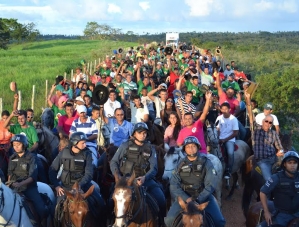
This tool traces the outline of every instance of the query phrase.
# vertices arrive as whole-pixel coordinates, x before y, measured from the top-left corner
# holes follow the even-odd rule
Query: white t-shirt
[[[111,98],[109,98],[104,105],[104,113],[106,117],[113,117],[114,115],[115,109],[120,108],[121,108],[121,106],[120,102],[116,100],[113,102],[109,99]]]
[[[255,121],[257,124],[262,126],[262,123],[263,119],[267,116],[263,113],[260,113],[256,115],[255,120]],[[279,124],[278,120],[276,116],[272,114],[270,114],[273,118],[273,125],[279,125]]]
[[[161,99],[157,97],[155,97],[154,101],[156,109],[156,118],[160,118],[160,111],[165,108],[165,102],[161,101]]]
[[[154,111],[153,102],[148,96],[143,96],[141,97],[141,101],[142,103],[146,102],[147,106],[149,111]]]
[[[130,102],[131,114],[131,123],[134,124],[139,123],[137,122],[142,122],[142,119],[144,119],[144,115],[149,113],[147,106],[148,105],[144,105],[144,107],[142,108],[136,108],[134,103],[132,102]]]
[[[87,81],[86,80],[86,75],[81,72],[80,74],[77,74],[73,76],[72,81],[72,82],[77,83],[81,80]]]
[[[202,72],[200,76],[201,76],[201,82],[202,86],[204,84],[208,86],[210,86],[213,81],[214,81],[212,76],[210,75],[208,75],[203,72]]]
[[[231,114],[229,118],[226,118],[222,115],[218,116],[215,122],[219,121],[218,126],[216,122],[217,131],[218,130],[220,130],[219,140],[220,139],[224,139],[232,135],[234,130],[239,130],[238,122],[237,118],[233,115]],[[229,140],[230,141],[235,142],[235,137]]]

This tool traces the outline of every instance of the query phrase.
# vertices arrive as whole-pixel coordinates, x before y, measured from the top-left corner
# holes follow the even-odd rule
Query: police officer
[[[92,160],[92,155],[90,150],[86,147],[86,143],[87,137],[83,132],[74,132],[70,138],[70,144],[62,150],[54,160],[49,170],[49,175],[50,181],[54,186],[56,190],[57,196],[57,204],[59,204],[62,199],[65,199],[65,193],[63,187],[67,189],[67,190],[71,190],[73,185],[77,181],[81,189],[85,192],[92,186],[93,169]],[[97,190],[93,190],[92,197],[96,200],[97,204],[96,209],[100,212],[104,211],[105,202]],[[57,179],[57,175],[61,167],[62,170],[60,178],[61,182]],[[91,209],[93,208],[89,207]]]
[[[147,125],[143,122],[138,122],[140,123],[135,124],[132,135],[132,139],[122,144],[119,148],[110,162],[110,168],[113,174],[117,171],[123,175],[131,175],[134,170],[136,177],[137,183],[139,186],[143,186],[147,188],[147,192],[151,194],[156,200],[158,204],[160,211],[161,216],[165,217],[166,208],[166,204],[164,195],[161,189],[154,179],[156,175],[158,170],[156,152],[154,148],[146,140],[148,129]]]
[[[171,227],[175,219],[181,211],[181,208],[177,200],[178,196],[180,196],[187,203],[195,200],[197,203],[201,203],[209,201],[209,203],[205,210],[212,216],[215,226],[220,227],[225,226],[225,220],[221,213],[216,200],[212,194],[214,191],[216,184],[216,172],[211,161],[207,158],[205,154],[200,153],[201,146],[197,138],[193,136],[190,136],[185,139],[182,149],[186,153],[186,157],[179,163],[177,168],[172,172],[172,176],[170,180],[170,189],[173,202],[174,201],[165,219],[165,223],[167,227]]]
[[[43,219],[47,217],[47,213],[48,211],[38,191],[37,186],[37,176],[38,174],[36,157],[32,153],[28,151],[28,144],[27,137],[21,134],[17,134],[11,138],[11,144],[15,151],[15,153],[10,157],[8,167],[8,182],[10,183],[10,187],[15,189],[18,191],[23,193],[27,198],[31,200],[36,211],[40,219],[36,221],[41,223]],[[38,224],[33,226],[39,226]]]
[[[265,221],[260,224],[261,227],[268,226],[272,224],[275,224],[283,226],[287,226],[290,221],[295,218],[299,216],[299,178],[298,169],[299,155],[294,151],[289,151],[284,154],[281,165],[281,167],[283,170],[271,176],[268,180],[262,187],[260,191],[260,198],[264,211]],[[274,200],[273,200],[276,211],[272,221],[271,213],[268,208],[267,201],[267,197],[272,193]]]

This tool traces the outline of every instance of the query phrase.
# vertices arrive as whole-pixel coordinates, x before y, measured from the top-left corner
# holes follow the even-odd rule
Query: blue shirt
[[[132,133],[133,127],[131,123],[125,120],[123,122],[121,125],[118,124],[116,119],[114,118],[109,118],[109,120],[108,125],[111,133],[110,136],[110,143],[113,143],[115,146],[119,147],[122,143],[127,142],[130,137]]]

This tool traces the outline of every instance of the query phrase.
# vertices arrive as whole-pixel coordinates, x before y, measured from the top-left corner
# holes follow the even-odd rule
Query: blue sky
[[[115,28],[121,28],[123,32],[132,31],[139,34],[146,32],[152,33],[161,32],[190,32],[194,31],[201,32],[207,31],[226,32],[245,32],[268,31],[272,32],[279,31],[298,31],[299,12],[299,1],[295,0],[158,0],[147,1],[129,0],[61,0],[0,0],[0,17],[7,18],[16,18],[21,23],[25,23],[34,22],[42,34],[65,34],[69,35],[73,34],[82,35],[87,22],[95,21],[101,24],[105,23]]]

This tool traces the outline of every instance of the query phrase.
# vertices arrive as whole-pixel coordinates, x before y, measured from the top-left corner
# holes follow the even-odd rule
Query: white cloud
[[[296,13],[298,10],[298,6],[296,0],[284,0],[281,6],[281,9],[290,13]]]
[[[145,11],[150,8],[149,2],[139,2],[139,6]]]
[[[254,8],[259,11],[266,11],[274,9],[275,4],[272,2],[264,0],[260,0],[262,1],[258,3],[256,3]]]
[[[121,8],[115,4],[111,3],[110,4],[109,2],[107,11],[110,13],[121,13]]]
[[[185,4],[189,6],[190,8],[190,10],[189,15],[195,17],[203,17],[208,16],[212,14],[217,12],[217,15],[221,13],[222,13],[223,6],[221,5],[223,4],[221,0],[207,0],[203,1],[193,0],[185,0]]]

